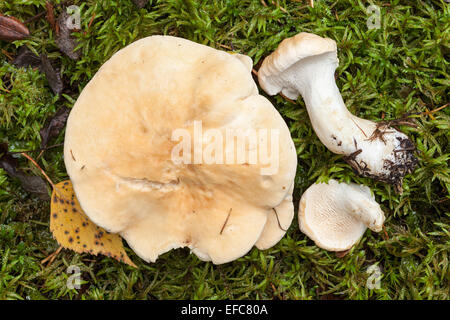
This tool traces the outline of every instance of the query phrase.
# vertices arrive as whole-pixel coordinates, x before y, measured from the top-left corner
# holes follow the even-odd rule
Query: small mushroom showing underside
[[[385,122],[377,123],[357,117],[350,113],[346,107],[335,81],[335,70],[339,63],[337,55],[337,46],[334,40],[307,33],[300,33],[293,37],[283,40],[275,51],[264,60],[258,72],[258,81],[263,90],[270,95],[274,95],[280,92],[290,99],[297,99],[299,95],[303,97],[313,128],[321,142],[332,152],[345,155],[345,159],[358,174],[393,184],[397,191],[401,192],[402,178],[413,171],[417,163],[417,158],[413,155],[415,147],[412,141],[403,133],[391,127]]]
[[[93,222],[111,232],[120,234],[137,254],[146,261],[153,262],[162,254],[172,249],[187,247],[202,260],[219,264],[229,262],[246,254],[261,238],[265,247],[275,245],[285,232],[273,228],[274,207],[280,212],[279,217],[284,230],[293,222],[289,206],[297,164],[296,150],[286,123],[267,98],[260,95],[251,74],[252,61],[248,56],[221,51],[180,38],[168,36],[152,36],[137,41],[120,50],[105,63],[82,91],[69,116],[65,135],[64,158],[67,170],[82,208]],[[240,144],[235,132],[244,132],[247,140]],[[229,132],[233,138],[227,141]]]
[[[320,183],[310,186],[303,194],[300,201],[298,216],[300,230],[313,240],[317,246],[326,250],[339,252],[351,249],[356,242],[362,237],[367,228],[377,232],[381,231],[385,219],[384,214],[379,205],[375,200],[368,187],[363,185],[340,183],[332,179],[327,183]]]

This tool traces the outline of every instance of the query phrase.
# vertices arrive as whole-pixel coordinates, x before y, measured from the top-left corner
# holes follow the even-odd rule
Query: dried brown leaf
[[[45,200],[49,199],[47,185],[43,178],[39,176],[28,175],[23,172],[19,167],[18,169],[19,164],[18,160],[12,156],[12,155],[8,150],[8,143],[0,143],[0,168],[4,169],[9,176],[19,180],[23,189],[28,192],[37,195],[41,199]]]
[[[41,71],[45,73],[46,76],[50,86],[53,92],[57,95],[61,94],[61,93],[63,89],[63,82],[61,76],[53,67],[48,58],[45,54],[41,54]]]
[[[30,34],[28,29],[22,22],[17,19],[13,17],[8,17],[0,14],[0,40],[12,41],[17,40],[21,40],[27,38]]]
[[[46,3],[46,18],[49,23],[50,23],[52,30],[56,31],[56,22],[54,14],[54,7],[52,3],[48,1]]]
[[[40,68],[41,64],[41,62],[40,58],[29,49],[25,46],[20,46],[19,50],[17,55],[11,63],[19,67],[25,67]]]
[[[41,149],[45,148],[50,140],[58,136],[61,131],[65,126],[68,116],[70,112],[70,109],[66,107],[61,107],[50,119],[46,124],[40,131],[41,139]]]
[[[70,35],[72,31],[68,26],[67,22],[70,18],[70,16],[64,9],[60,15],[59,15],[57,23],[57,30],[58,30],[56,38],[56,42],[60,50],[64,53],[70,58],[74,60],[78,60],[81,56],[81,51],[79,50],[75,51],[76,46],[78,45],[75,38]]]

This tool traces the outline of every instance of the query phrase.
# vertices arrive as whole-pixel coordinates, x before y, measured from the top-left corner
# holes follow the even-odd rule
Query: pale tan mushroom
[[[350,113],[345,104],[335,81],[335,71],[339,63],[337,52],[337,46],[334,40],[309,33],[302,32],[290,38],[284,39],[275,51],[264,60],[258,72],[258,79],[261,86],[268,94],[273,95],[281,92],[290,99],[297,99],[300,94],[305,103],[313,129],[322,143],[332,152],[345,155],[345,159],[359,174],[393,184],[397,191],[401,192],[402,180],[405,175],[413,171],[418,161],[414,155],[415,147],[412,141],[405,134],[383,122],[376,123],[372,121],[360,118]]]
[[[294,188],[294,182],[290,188],[288,194],[282,202],[276,207],[272,209],[274,211],[269,216],[265,226],[262,234],[258,240],[255,245],[258,249],[263,250],[269,249],[279,242],[285,234],[291,223],[293,219],[294,215],[294,210],[293,199],[292,195]]]
[[[348,184],[344,183],[340,183],[332,179],[327,183],[320,183],[310,186],[303,194],[300,201],[298,217],[300,230],[313,240],[318,247],[331,251],[344,251],[350,249],[362,236],[367,228],[377,232],[381,231],[385,218],[382,210],[367,186],[358,185],[353,183]]]
[[[64,156],[67,170],[82,208],[95,223],[111,232],[122,235],[134,251],[146,261],[155,261],[159,255],[176,248],[187,247],[200,258],[218,264],[228,262],[245,255],[265,233],[266,223],[276,207],[292,201],[289,187],[293,184],[297,162],[296,151],[285,122],[268,100],[259,94],[251,75],[251,59],[243,55],[231,54],[183,39],[169,36],[152,36],[135,42],[121,50],[103,65],[81,93],[68,119],[65,139]],[[278,132],[278,136],[269,141],[279,140],[279,145],[268,144],[268,152],[277,162],[274,172],[266,171],[273,163],[262,162],[259,148],[257,162],[245,161],[205,163],[195,147],[207,148],[212,139],[202,136],[195,138],[198,123],[207,131],[225,137],[228,129]],[[181,139],[174,140],[175,130],[185,130],[193,140],[182,140],[194,148],[188,152],[184,149],[180,154],[182,161],[174,161],[173,153],[181,144]],[[223,159],[237,150],[223,141]],[[274,236],[270,230],[271,245],[280,239],[280,231]],[[283,227],[287,229],[293,218],[283,218]],[[245,144],[246,154],[256,150]],[[257,138],[258,147],[262,145],[262,140]],[[191,158],[192,163],[186,163],[186,158]],[[213,147],[214,155],[220,153]]]

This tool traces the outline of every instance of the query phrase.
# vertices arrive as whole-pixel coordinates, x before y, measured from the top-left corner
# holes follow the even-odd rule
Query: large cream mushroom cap
[[[362,236],[367,228],[377,232],[381,231],[385,219],[384,214],[379,205],[375,200],[368,187],[355,184],[340,183],[332,179],[327,183],[320,183],[310,186],[303,194],[300,201],[298,217],[300,230],[313,240],[318,247],[331,251],[344,251],[350,249]]]
[[[136,253],[146,261],[155,261],[159,255],[175,248],[187,247],[200,258],[218,264],[231,261],[245,255],[263,234],[266,223],[273,210],[287,198],[294,179],[297,161],[295,149],[288,128],[280,115],[267,99],[259,94],[251,75],[251,59],[242,55],[234,55],[183,39],[167,36],[152,36],[135,42],[121,50],[103,65],[81,93],[69,116],[65,138],[64,157],[67,170],[82,208],[95,223],[109,231],[121,234]],[[208,164],[194,162],[199,153],[191,154],[192,163],[173,162],[172,151],[182,142],[172,139],[175,130],[183,129],[190,134],[192,151],[197,143],[206,149],[212,141],[202,136],[194,142],[198,120],[204,133],[210,129],[226,138],[226,129],[238,129],[267,130],[269,138],[272,130],[278,133],[279,144],[275,147],[268,143],[268,154],[276,157],[276,171],[267,173],[270,164],[260,161],[260,150],[257,163]],[[224,142],[224,155],[234,154],[235,148]],[[251,151],[246,143],[246,154]]]

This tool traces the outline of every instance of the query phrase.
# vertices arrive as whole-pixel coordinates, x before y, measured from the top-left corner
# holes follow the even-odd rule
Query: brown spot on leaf
[[[124,251],[122,238],[116,234],[108,234],[104,229],[99,227],[92,223],[84,213],[79,204],[74,193],[72,185],[69,180],[56,184],[53,191],[52,200],[57,192],[58,198],[63,198],[64,201],[51,202],[50,229],[54,236],[61,246],[75,251],[79,253],[87,252],[95,255],[107,252],[112,256],[118,257],[123,254],[123,262],[135,267]],[[70,209],[73,213],[69,215],[63,214],[59,215],[57,225],[53,214]],[[67,203],[65,199],[74,199]],[[101,241],[95,239],[103,239]]]

